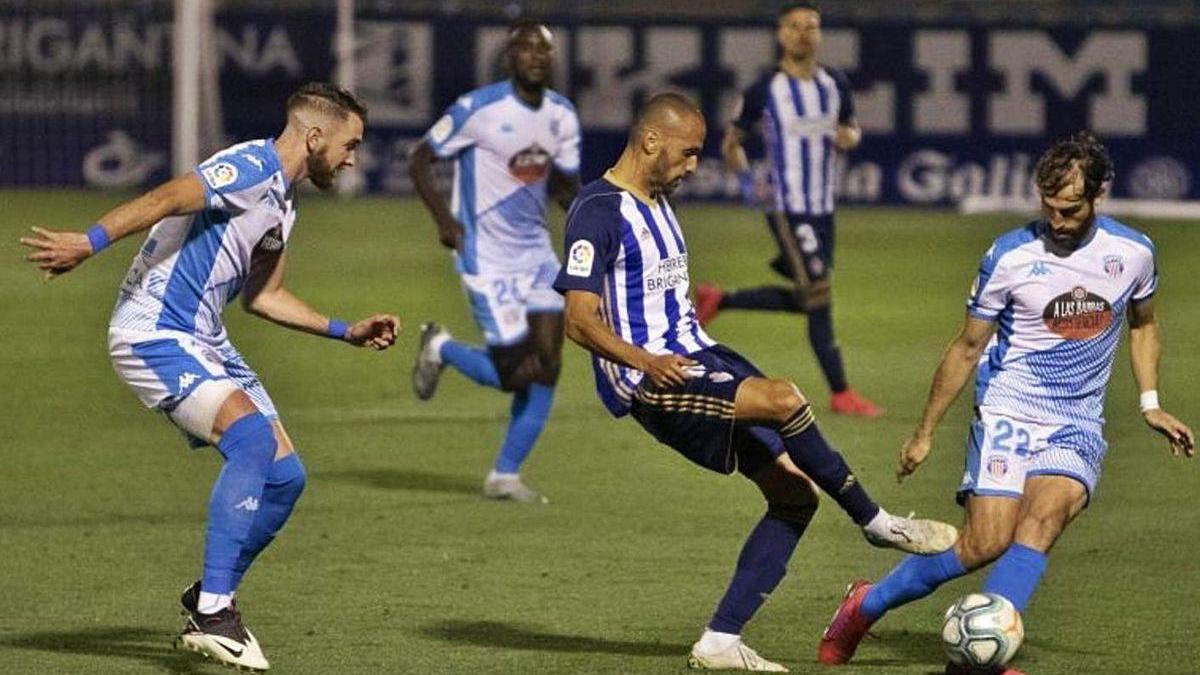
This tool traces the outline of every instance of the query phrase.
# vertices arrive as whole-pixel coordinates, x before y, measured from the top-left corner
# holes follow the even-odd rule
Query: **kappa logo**
[[[178,387],[181,392],[189,388],[199,377],[196,373],[186,372],[179,376],[178,383]]]
[[[1051,272],[1047,264],[1041,260],[1031,264],[1027,277],[1037,277],[1049,275]]]
[[[284,246],[281,227],[277,226],[265,233],[259,243],[258,248],[263,251],[268,252],[276,252],[282,249]]]
[[[513,126],[509,123],[505,122],[500,126],[499,131],[502,133],[513,133],[515,130]]]
[[[247,153],[240,153],[241,157],[242,157],[248,162],[252,164],[260,171],[264,170],[264,162],[259,158],[251,154]]]
[[[234,508],[244,510],[250,512],[256,512],[259,508],[259,501],[255,498],[251,496],[247,496],[247,497],[237,504],[236,504]]]
[[[734,379],[733,375],[726,372],[713,372],[708,375],[708,378],[715,383],[722,383],[731,381]]]

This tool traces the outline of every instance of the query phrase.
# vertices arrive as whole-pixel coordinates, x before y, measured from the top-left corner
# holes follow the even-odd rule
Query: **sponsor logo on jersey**
[[[511,174],[519,180],[527,184],[536,182],[545,178],[549,171],[551,156],[540,144],[535,143],[515,154],[510,160],[508,165]]]
[[[1123,257],[1119,255],[1106,255],[1103,260],[1103,268],[1109,279],[1116,279],[1124,272],[1124,264]]]
[[[688,270],[688,255],[684,253],[677,256],[665,258],[659,261],[654,271],[646,275],[644,284],[646,292],[660,292],[687,285],[689,281]]]
[[[1112,306],[1105,298],[1090,292],[1082,286],[1077,286],[1070,291],[1054,298],[1048,303],[1043,312],[1043,320],[1049,330],[1068,340],[1083,340],[1095,337],[1108,328],[1112,320]]]
[[[591,242],[584,240],[578,240],[572,245],[568,255],[567,274],[572,276],[585,277],[591,276],[595,251]]]
[[[238,172],[236,166],[227,162],[220,162],[202,170],[202,174],[213,190],[218,189],[233,184],[238,179]]]

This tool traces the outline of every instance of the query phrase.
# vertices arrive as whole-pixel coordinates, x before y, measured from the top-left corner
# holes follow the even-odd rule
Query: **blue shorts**
[[[766,216],[767,225],[780,250],[780,255],[772,264],[772,268],[790,279],[796,279],[794,260],[799,259],[806,283],[826,279],[833,268],[834,256],[834,220],[832,214],[818,215],[806,215],[789,213],[769,212]]]
[[[680,387],[658,388],[646,377],[633,395],[631,413],[641,426],[662,443],[671,447],[691,461],[707,469],[724,474],[731,474],[736,469],[749,477],[785,452],[782,438],[773,428],[758,426],[739,426],[735,424],[734,405],[737,391],[742,382],[749,377],[765,377],[752,363],[727,347],[717,345],[687,356],[703,366]]]

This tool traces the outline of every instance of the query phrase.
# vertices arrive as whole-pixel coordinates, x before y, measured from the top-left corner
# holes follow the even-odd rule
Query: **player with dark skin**
[[[529,336],[525,341],[511,346],[493,346],[489,350],[500,376],[502,389],[506,391],[520,391],[532,383],[554,385],[560,372],[563,335],[563,315],[555,312],[529,313]],[[532,108],[540,108],[551,79],[554,50],[552,37],[546,26],[531,23],[518,25],[511,33],[507,47],[506,62],[517,96]],[[409,159],[409,172],[416,191],[435,220],[439,240],[446,248],[461,251],[465,227],[452,213],[445,197],[438,191],[431,166],[438,159],[428,141],[423,141],[412,150]],[[555,201],[566,211],[580,186],[579,177],[551,170],[548,191]]]

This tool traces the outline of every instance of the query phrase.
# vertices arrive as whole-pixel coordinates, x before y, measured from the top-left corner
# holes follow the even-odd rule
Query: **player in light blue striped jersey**
[[[50,276],[64,274],[117,240],[150,229],[120,288],[107,335],[113,367],[147,407],[161,412],[187,435],[195,447],[213,444],[225,460],[210,497],[202,579],[187,589],[181,599],[188,621],[178,643],[239,670],[263,671],[270,667],[259,644],[244,625],[233,598],[244,573],[287,521],[307,481],[304,468],[264,386],[230,341],[221,318],[224,306],[240,296],[245,310],[285,327],[379,350],[392,346],[400,323],[394,315],[378,314],[351,324],[323,315],[290,293],[283,284],[287,245],[296,219],[295,188],[305,178],[321,189],[332,188],[337,171],[352,165],[361,140],[367,111],[349,92],[325,83],[307,83],[286,101],[286,127],[277,139],[250,140],[218,152],[192,171],[108,212],[85,233],[37,229],[21,242],[35,250],[27,257]]]

